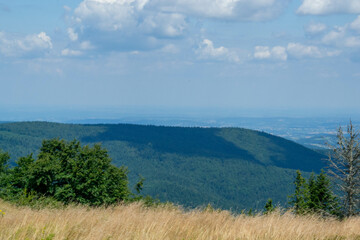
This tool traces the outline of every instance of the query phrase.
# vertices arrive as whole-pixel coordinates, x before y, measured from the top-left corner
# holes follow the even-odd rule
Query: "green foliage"
[[[294,207],[294,209],[295,213],[299,214],[303,214],[304,213],[308,210],[309,196],[309,188],[307,183],[306,182],[305,178],[302,177],[301,173],[298,169],[296,172],[296,178],[294,182],[295,187],[295,191],[294,194],[290,196],[290,200],[289,204]]]
[[[295,187],[295,191],[293,195],[289,196],[290,200],[289,204],[293,206],[295,214],[316,213],[326,215],[334,215],[339,216],[340,214],[338,201],[331,189],[330,181],[326,175],[323,171],[317,176],[312,172],[307,182],[305,178],[303,178],[300,171],[297,171],[296,178],[294,182]]]
[[[3,153],[0,149],[0,174],[2,174],[6,173],[6,172],[8,168],[8,163],[10,159],[10,157],[8,153],[4,152]]]
[[[309,183],[309,186],[310,194],[309,209],[315,212],[323,213],[327,213],[333,215],[340,215],[340,210],[338,201],[336,197],[331,190],[331,184],[329,179],[326,174],[322,170],[321,172],[316,178],[312,188]]]
[[[141,176],[140,175],[140,179],[137,183],[135,187],[136,192],[139,194],[141,194],[139,193],[143,190],[143,186],[145,179],[146,178],[144,178]]]
[[[267,214],[272,212],[276,209],[275,208],[273,205],[272,199],[268,199],[268,201],[266,203],[264,209],[265,207],[265,212],[263,213]]]
[[[122,167],[120,168],[111,165],[111,160],[106,150],[99,145],[95,145],[92,147],[86,146],[82,147],[79,141],[76,140],[69,142],[57,139],[44,140],[36,161],[31,155],[21,158],[16,162],[17,166],[10,170],[7,181],[11,183],[11,187],[7,187],[9,196],[19,196],[30,203],[35,198],[39,196],[49,197],[55,200],[66,204],[71,202],[92,205],[108,205],[127,200],[130,196],[130,192],[128,188],[127,169]]]

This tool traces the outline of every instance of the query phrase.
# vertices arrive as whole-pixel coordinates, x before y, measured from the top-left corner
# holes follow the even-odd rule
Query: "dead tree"
[[[360,186],[360,151],[359,132],[355,131],[353,127],[351,120],[347,128],[347,132],[345,136],[341,127],[339,127],[337,135],[337,146],[328,145],[332,151],[329,153],[328,162],[328,170],[329,174],[335,178],[335,181],[339,187],[342,193],[344,215],[348,217],[356,214],[359,202]]]

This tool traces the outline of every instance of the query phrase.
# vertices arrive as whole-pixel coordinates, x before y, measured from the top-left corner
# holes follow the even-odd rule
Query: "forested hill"
[[[0,148],[10,153],[13,161],[32,152],[36,153],[40,146],[43,139],[62,138],[69,140],[77,139],[86,144],[101,142],[104,147],[108,149],[115,165],[124,165],[128,167],[130,172],[129,177],[133,184],[139,175],[146,178],[144,192],[158,198],[180,203],[186,206],[196,206],[211,203],[217,207],[237,209],[246,208],[261,208],[268,198],[272,198],[275,202],[286,203],[286,197],[292,190],[292,185],[295,170],[299,169],[303,171],[319,171],[323,166],[322,160],[324,156],[300,145],[285,139],[261,132],[238,128],[190,128],[146,126],[123,124],[85,125],[63,124],[40,122],[23,122],[21,123],[6,123],[0,124]]]

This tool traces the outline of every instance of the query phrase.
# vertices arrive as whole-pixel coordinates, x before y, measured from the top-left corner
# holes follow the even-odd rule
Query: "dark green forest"
[[[19,123],[6,123],[0,124],[0,149],[9,153],[11,157],[10,164],[15,165],[16,160],[31,153],[37,155],[43,140],[56,138],[70,140],[78,139],[82,144],[93,145],[98,142],[108,151],[113,164],[117,166],[127,166],[129,173],[130,186],[134,186],[141,175],[145,180],[142,193],[163,200],[182,204],[186,207],[196,207],[210,203],[216,207],[235,210],[254,208],[261,209],[270,197],[274,204],[286,205],[288,197],[294,190],[293,182],[296,175],[296,170],[301,170],[306,177],[312,171],[319,173],[324,164],[322,160],[325,156],[304,147],[291,141],[262,132],[238,128],[194,128],[145,126],[125,124],[87,125],[64,124],[41,122],[23,122]]]

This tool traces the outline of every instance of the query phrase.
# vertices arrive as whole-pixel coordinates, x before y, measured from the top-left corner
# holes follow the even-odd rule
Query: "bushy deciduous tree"
[[[99,145],[89,146],[81,146],[80,142],[75,140],[70,142],[58,139],[44,140],[36,161],[31,155],[20,158],[17,162],[17,166],[10,170],[10,178],[13,193],[24,192],[48,197],[52,197],[57,200],[66,203],[73,202],[92,205],[105,205],[127,200],[130,195],[128,187],[127,169],[123,167],[119,168],[113,166],[106,150]]]

